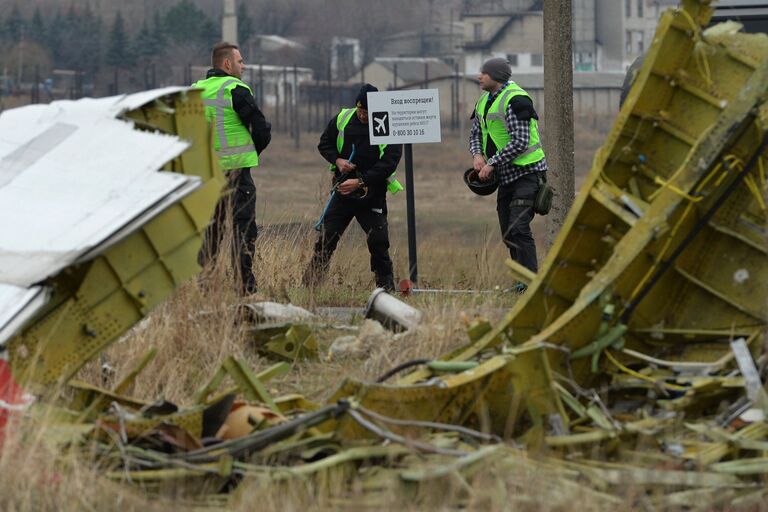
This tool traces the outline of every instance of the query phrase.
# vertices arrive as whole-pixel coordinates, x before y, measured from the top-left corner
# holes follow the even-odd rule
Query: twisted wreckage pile
[[[15,148],[0,146],[0,210],[6,209],[21,167],[37,169],[80,134],[66,118],[100,111],[97,130],[121,129],[149,148],[131,180],[142,198],[96,220],[80,211],[90,230],[58,228],[38,245],[55,248],[32,257],[21,247],[0,246],[0,338],[16,380],[31,391],[61,380],[79,390],[73,403],[59,404],[85,433],[82,440],[114,463],[107,477],[156,490],[193,483],[197,492],[233,499],[251,485],[312,479],[318,492],[341,495],[354,488],[359,504],[397,488],[405,495],[451,481],[459,503],[474,492],[465,480],[487,465],[518,474],[538,473],[549,506],[565,505],[578,493],[607,506],[632,500],[650,506],[704,503],[761,504],[768,498],[764,480],[768,470],[768,398],[763,384],[768,363],[764,340],[768,318],[765,151],[768,144],[768,37],[741,33],[733,23],[702,30],[712,12],[706,0],[684,0],[682,8],[666,12],[632,89],[541,272],[535,276],[510,263],[513,273],[530,287],[498,326],[478,319],[469,328],[470,344],[435,361],[415,361],[416,371],[374,383],[346,381],[324,406],[295,395],[271,398],[263,383],[290,368],[283,362],[258,375],[232,357],[198,394],[196,407],[168,410],[122,396],[131,378],[109,391],[70,381],[76,371],[129,328],[194,272],[194,254],[223,180],[211,156],[198,92],[178,88],[125,97],[113,104],[77,103],[58,106],[58,118],[45,112],[34,132]],[[313,347],[312,331],[305,326],[286,324],[257,329],[274,352],[290,360]],[[4,391],[17,408],[27,407],[30,398],[8,384]],[[531,489],[520,488],[511,499],[528,500]],[[227,374],[237,387],[218,391]],[[25,272],[8,273],[13,256]],[[248,402],[233,402],[239,392]]]

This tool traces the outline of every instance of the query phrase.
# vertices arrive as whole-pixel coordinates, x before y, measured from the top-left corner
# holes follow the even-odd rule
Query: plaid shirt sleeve
[[[475,114],[472,119],[473,123],[470,131],[469,144],[469,148],[472,155],[482,155],[482,148],[481,131],[480,127],[479,120]]]
[[[526,151],[528,147],[530,138],[529,121],[524,121],[517,118],[510,103],[507,107],[505,118],[506,126],[511,139],[499,152],[488,160],[488,164],[496,167],[500,165],[510,165],[516,157]]]

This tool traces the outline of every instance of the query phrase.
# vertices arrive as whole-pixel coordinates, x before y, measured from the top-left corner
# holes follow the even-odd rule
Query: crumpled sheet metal
[[[665,16],[658,31],[667,33],[652,47],[608,142],[596,156],[590,192],[582,191],[571,216],[571,229],[560,236],[540,277],[533,283],[534,293],[512,311],[505,331],[514,342],[524,342],[531,326],[537,332],[529,342],[543,339],[577,349],[595,338],[605,303],[613,303],[617,310],[613,323],[627,324],[626,347],[664,359],[693,360],[697,344],[763,332],[768,317],[766,288],[760,284],[768,278],[767,249],[764,233],[766,212],[761,200],[765,190],[763,143],[766,134],[765,95],[768,82],[768,38],[761,34],[734,34],[688,43],[692,54],[682,62],[684,44],[675,46],[675,53],[666,49],[687,27],[685,15]],[[641,216],[627,224],[605,206],[618,203],[592,191],[609,188],[616,198],[628,197],[639,204],[648,203]],[[610,225],[624,234],[602,232],[605,263],[587,249],[593,243],[601,244],[589,232],[601,224]],[[746,178],[729,196],[724,195],[742,167],[754,163]],[[576,286],[580,291],[573,301],[559,301],[565,286]],[[597,258],[596,268],[579,270],[579,263],[591,263]],[[710,357],[714,359],[730,351],[727,344]],[[602,213],[604,220],[593,223]],[[569,258],[579,259],[570,265]]]
[[[8,257],[24,253],[24,247],[50,247],[56,261],[26,257],[28,265],[20,269],[23,279],[10,279],[25,286],[32,280],[38,292],[31,298],[15,289],[0,293],[0,298],[24,300],[25,304],[2,309],[13,312],[0,327],[15,376],[22,382],[40,386],[69,380],[79,368],[133,326],[180,284],[200,271],[195,257],[225,179],[211,149],[210,129],[204,119],[204,109],[199,91],[183,88],[171,88],[115,98],[88,100],[30,107],[39,114],[40,126],[59,119],[73,130],[57,147],[36,146],[36,158],[25,167],[20,164],[28,160],[12,158],[3,169],[14,168],[14,178],[0,189],[7,192],[34,173],[56,168],[54,186],[64,180],[53,194],[72,215],[53,216],[74,223],[75,228],[57,230],[57,245],[47,244],[51,229],[29,231],[12,247],[17,252],[0,251]],[[66,145],[96,130],[90,144],[70,146]],[[87,228],[73,221],[79,216],[88,219]],[[2,119],[20,114],[9,110]],[[6,273],[13,271],[8,265],[2,265]],[[106,138],[100,147],[91,144]],[[9,222],[15,216],[2,215]]]
[[[369,384],[347,380],[330,400],[332,402],[352,395],[361,406],[393,418],[422,420],[467,426],[509,438],[522,436],[531,429],[530,435],[543,436],[545,424],[552,415],[566,420],[562,404],[554,386],[545,347],[535,346],[493,357],[474,368],[459,372],[436,376],[426,382],[408,386],[380,384]],[[373,437],[371,433],[346,415],[339,422],[336,431],[341,438]]]
[[[713,362],[731,351],[722,341],[733,337],[758,338],[753,346],[761,346],[768,317],[768,288],[762,285],[768,278],[765,191],[765,138],[768,131],[768,107],[765,102],[768,85],[768,38],[763,34],[746,34],[723,30],[700,31],[712,12],[707,2],[684,1],[684,9],[670,10],[662,15],[656,34],[633,87],[604,146],[596,154],[593,167],[539,273],[506,318],[475,344],[446,356],[453,360],[467,360],[501,342],[534,344],[544,342],[560,345],[573,353],[599,340],[606,329],[624,326],[627,330],[595,351],[601,371],[613,367],[600,353],[608,347],[622,351],[618,359],[627,364],[639,362],[636,353],[666,361]],[[588,384],[597,376],[591,356],[573,360],[574,375],[581,384]],[[403,378],[400,383],[411,384],[431,377],[426,369]],[[553,352],[553,371],[564,372],[564,353]],[[720,347],[707,353],[700,349],[708,343]]]
[[[0,115],[0,202],[0,230],[4,234],[0,246],[0,282],[27,287],[42,281],[74,263],[84,254],[102,244],[116,232],[178,190],[187,187],[187,194],[200,185],[200,178],[193,175],[157,171],[189,147],[189,142],[175,136],[139,131],[119,117],[125,110],[122,104],[134,105],[127,96],[94,100],[62,101],[7,110]],[[185,92],[183,88],[142,93],[146,105],[168,94]]]

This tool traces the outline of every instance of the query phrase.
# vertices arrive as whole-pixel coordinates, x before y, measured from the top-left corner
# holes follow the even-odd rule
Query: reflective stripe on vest
[[[355,107],[350,109],[342,109],[337,116],[336,126],[338,130],[337,141],[337,150],[340,155],[344,144],[344,136],[345,128],[351,120],[356,111]],[[387,188],[390,193],[395,194],[400,191],[404,190],[404,188],[400,182],[395,178],[396,171],[387,177]],[[379,146],[379,158],[383,157],[387,145],[385,144]],[[335,169],[335,165],[331,164],[329,170],[333,171]]]
[[[238,86],[242,86],[250,91],[249,87],[239,79],[229,76],[223,77],[212,77],[197,82],[192,85],[204,89],[202,94],[206,117],[213,125],[216,135],[214,142],[214,147],[220,166],[225,170],[254,167],[258,166],[258,154],[255,149],[251,135],[247,127],[243,125],[239,117],[232,107],[232,101],[231,90]]]
[[[487,155],[486,149],[489,135],[499,151],[511,141],[506,125],[506,112],[510,101],[516,96],[524,96],[531,99],[529,95],[514,82],[509,82],[502,93],[497,96],[490,108],[487,115],[485,115],[485,108],[490,95],[487,91],[480,99],[476,107],[476,114],[480,124],[482,135],[483,152]],[[545,156],[540,141],[537,120],[531,118],[529,126],[530,135],[528,148],[514,159],[512,163],[518,166],[528,165],[542,160]]]

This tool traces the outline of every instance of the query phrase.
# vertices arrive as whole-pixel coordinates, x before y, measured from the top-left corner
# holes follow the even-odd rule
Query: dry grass
[[[0,510],[24,512],[86,510],[140,510],[148,512],[168,509],[162,500],[150,501],[134,488],[109,482],[99,477],[99,468],[93,459],[78,453],[63,451],[60,445],[54,445],[53,440],[62,434],[55,429],[56,418],[51,417],[51,411],[36,407],[34,415],[9,425],[0,455]]]
[[[262,226],[255,263],[261,293],[272,300],[305,306],[363,306],[373,286],[363,233],[352,225],[336,252],[328,280],[314,292],[300,287],[300,277],[309,258],[316,234],[312,228],[327,197],[327,175],[313,145],[318,136],[303,134],[305,148],[295,152],[290,141],[277,139],[268,150],[261,166],[254,174],[258,186],[257,219]],[[159,352],[127,394],[150,401],[163,398],[184,406],[230,354],[245,360],[257,371],[274,363],[259,356],[249,341],[246,326],[238,317],[238,298],[234,291],[234,278],[222,264],[207,275],[178,289],[174,296],[106,351],[103,358],[116,370],[106,377],[98,360],[82,369],[78,378],[109,388],[129,373],[151,347]],[[463,137],[445,133],[444,144],[417,146],[414,150],[421,287],[491,290],[512,283],[502,263],[508,255],[499,238],[494,199],[474,196],[463,185],[460,176],[469,161]],[[167,509],[172,503],[143,497],[129,487],[107,484],[91,459],[64,454],[47,445],[52,422],[35,418],[16,430],[0,452],[0,510],[38,510]],[[300,393],[317,402],[327,399],[345,377],[372,380],[393,366],[410,359],[437,356],[466,342],[465,320],[479,314],[497,321],[514,302],[515,296],[498,292],[471,295],[419,294],[407,300],[424,313],[424,325],[415,333],[372,348],[368,359],[297,363],[287,375],[269,383],[273,394]],[[317,503],[316,488],[292,489],[289,497],[280,489],[250,486],[235,504],[235,510],[251,510],[255,502],[267,509],[299,510],[322,505],[333,508],[333,502]],[[494,490],[470,496],[470,509],[508,510],[517,473],[490,468],[476,475],[472,488]],[[405,193],[389,199],[390,234],[397,278],[407,275]],[[452,484],[413,502],[406,496],[389,496],[392,506],[414,510],[428,503],[440,509],[454,491]],[[578,169],[586,171],[599,137],[591,130],[579,130]],[[330,330],[318,334],[324,349],[339,332]],[[541,502],[519,503],[515,508],[541,510]],[[541,231],[541,219],[536,219],[535,231]],[[569,508],[561,504],[549,507],[554,510]],[[594,509],[587,500],[583,508]]]

